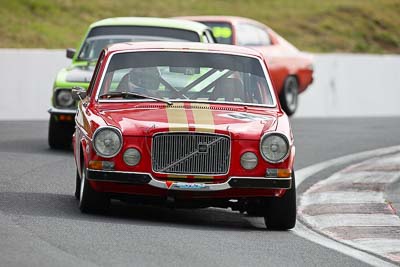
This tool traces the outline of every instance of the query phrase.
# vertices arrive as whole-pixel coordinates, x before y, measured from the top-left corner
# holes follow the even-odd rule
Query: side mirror
[[[72,48],[67,48],[66,51],[66,57],[72,59],[74,56],[76,52],[76,50]]]
[[[77,101],[81,100],[85,98],[87,94],[87,92],[84,88],[80,87],[73,87],[71,92],[72,96],[73,99]]]

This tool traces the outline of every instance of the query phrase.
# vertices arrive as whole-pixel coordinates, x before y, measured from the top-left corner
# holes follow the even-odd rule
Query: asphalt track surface
[[[51,151],[47,145],[47,121],[38,121],[34,122],[0,122],[0,266],[89,266],[93,265],[152,266],[324,266],[366,266],[362,262],[341,254],[302,238],[289,231],[269,231],[265,229],[261,218],[250,218],[228,210],[216,209],[178,210],[156,207],[126,205],[118,202],[114,202],[110,212],[103,215],[91,215],[81,214],[73,196],[75,176],[75,169],[72,151]],[[294,130],[297,154],[296,169],[337,157],[367,150],[400,144],[400,118],[327,119],[293,119],[292,124]]]

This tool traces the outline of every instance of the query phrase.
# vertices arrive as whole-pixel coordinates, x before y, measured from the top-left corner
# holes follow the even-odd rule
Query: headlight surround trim
[[[123,140],[121,131],[117,127],[109,126],[104,126],[97,128],[93,135],[92,141],[93,149],[95,150],[96,154],[104,158],[110,158],[114,157],[121,151],[123,143]],[[98,147],[96,147],[96,139],[101,132],[108,131],[113,131],[117,136],[119,141],[119,145],[117,149],[114,152],[114,153],[108,155],[103,153],[99,151]]]
[[[291,145],[286,135],[282,133],[278,132],[268,132],[264,134],[260,140],[259,147],[260,153],[263,159],[268,162],[273,164],[280,163],[286,160],[290,154],[291,149]],[[282,138],[286,145],[287,149],[287,150],[284,156],[277,160],[273,160],[268,158],[264,153],[262,147],[263,147],[263,143],[268,137],[272,137],[270,136],[277,136],[281,138]]]

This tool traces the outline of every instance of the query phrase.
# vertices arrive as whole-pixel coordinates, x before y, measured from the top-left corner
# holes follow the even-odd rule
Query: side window
[[[266,46],[271,45],[271,40],[269,35],[266,29],[260,28],[257,27],[257,32],[259,36],[259,39],[261,43],[261,45]]]
[[[94,85],[98,75],[102,61],[103,61],[105,53],[105,51],[103,50],[100,55],[98,60],[96,64],[95,70],[92,76],[92,78],[87,91],[87,95],[90,96],[93,90]]]
[[[246,46],[263,46],[270,45],[271,41],[267,31],[257,26],[245,23],[242,23],[237,26],[237,41],[239,45]]]
[[[254,32],[251,26],[247,24],[239,24],[236,29],[237,43],[239,45],[246,46],[255,45],[256,41],[256,39],[254,33]]]

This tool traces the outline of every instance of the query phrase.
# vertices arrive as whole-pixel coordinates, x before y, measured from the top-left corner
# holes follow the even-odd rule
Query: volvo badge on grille
[[[207,144],[201,144],[201,142],[198,146],[198,152],[201,153],[206,153],[208,152],[208,148]]]

